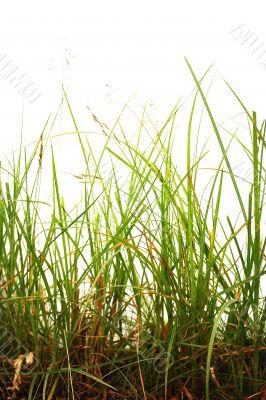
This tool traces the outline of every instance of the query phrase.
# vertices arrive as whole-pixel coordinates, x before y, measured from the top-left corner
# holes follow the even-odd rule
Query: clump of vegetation
[[[187,128],[185,173],[181,173],[174,159],[175,132],[179,105],[174,108],[160,130],[149,120],[154,131],[147,146],[143,147],[142,138],[149,133],[145,124],[150,115],[144,110],[134,142],[129,141],[118,118],[113,128],[109,130],[94,116],[102,131],[103,145],[99,155],[95,155],[95,144],[88,134],[80,133],[67,97],[63,94],[75,128],[73,141],[77,139],[84,162],[84,173],[78,177],[83,185],[81,202],[69,210],[60,192],[60,182],[53,150],[53,138],[44,131],[31,153],[23,145],[7,166],[2,165],[0,216],[1,317],[0,348],[1,354],[0,397],[24,399],[202,399],[266,399],[265,291],[263,280],[266,270],[265,251],[266,241],[263,231],[266,168],[264,160],[266,124],[258,125],[255,111],[251,114],[231,89],[246,116],[249,144],[216,124],[203,88],[203,78],[199,81],[188,63],[196,86]],[[221,154],[217,164],[208,170],[209,178],[206,188],[199,182],[205,170],[201,168],[207,154],[207,144],[200,146],[200,122],[195,137],[193,128],[197,105],[201,102],[212,126]],[[249,179],[244,182],[234,171],[230,150],[233,145],[238,147],[250,169]],[[42,175],[50,160],[52,196],[48,201],[42,192]],[[227,185],[231,188],[231,202],[240,206],[234,221],[223,205],[228,199]],[[110,175],[103,176],[101,166],[108,160]],[[121,182],[121,170],[127,178]]]

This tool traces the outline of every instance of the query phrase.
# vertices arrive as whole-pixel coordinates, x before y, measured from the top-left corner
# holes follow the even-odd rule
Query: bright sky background
[[[135,90],[136,101],[143,104],[148,100],[152,100],[158,116],[168,111],[181,96],[186,97],[195,87],[184,61],[184,55],[188,58],[198,77],[214,62],[213,71],[217,70],[217,85],[213,88],[217,114],[223,118],[233,116],[236,111],[234,102],[224,97],[225,87],[219,77],[223,77],[233,86],[250,110],[257,110],[261,118],[265,118],[266,82],[266,70],[261,63],[266,57],[265,1],[230,1],[216,2],[212,1],[134,0],[102,0],[70,1],[48,0],[44,2],[34,0],[12,1],[1,3],[0,26],[0,59],[2,54],[34,83],[41,96],[31,104],[25,102],[24,117],[24,144],[37,139],[50,112],[55,113],[60,102],[62,82],[68,89],[68,95],[81,129],[88,130],[91,118],[87,105],[104,121],[113,122],[123,104]],[[1,71],[5,64],[0,61],[0,101],[1,153],[18,147],[21,124],[22,98],[12,84],[2,77],[6,70]],[[248,33],[257,39],[255,45],[240,44]],[[68,153],[66,147],[61,155]],[[260,49],[251,54],[260,45]],[[73,127],[69,120],[69,129]]]

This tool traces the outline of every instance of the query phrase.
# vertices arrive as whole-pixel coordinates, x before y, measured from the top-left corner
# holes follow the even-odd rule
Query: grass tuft
[[[81,200],[73,207],[63,195],[55,148],[56,135],[46,134],[49,124],[48,120],[35,147],[21,147],[1,168],[0,187],[0,315],[1,321],[0,344],[0,398],[49,399],[237,399],[266,398],[266,339],[265,334],[266,312],[265,289],[263,279],[266,272],[265,254],[266,240],[263,229],[266,171],[264,159],[266,124],[258,125],[256,113],[250,113],[228,84],[246,116],[249,143],[216,123],[203,87],[208,72],[199,80],[186,59],[195,87],[195,93],[189,114],[186,138],[182,151],[187,156],[182,172],[175,155],[181,139],[177,135],[179,104],[175,106],[160,128],[151,121],[147,108],[143,111],[135,137],[130,141],[122,126],[121,119],[125,106],[111,130],[93,114],[101,135],[101,146],[96,153],[92,134],[80,132],[65,91],[62,103],[66,105],[74,125],[73,142],[78,144],[84,167],[83,173],[75,178],[82,183]],[[200,148],[201,122],[197,116],[201,106],[211,125],[219,150],[216,163],[206,170],[207,142]],[[251,173],[248,179],[241,179],[235,171],[230,149],[236,145]],[[44,175],[50,169],[51,197],[43,192]],[[232,214],[226,205],[229,186],[232,205],[238,204],[238,214]]]

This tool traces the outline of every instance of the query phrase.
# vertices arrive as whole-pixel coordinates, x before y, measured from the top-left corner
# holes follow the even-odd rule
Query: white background
[[[212,1],[158,1],[143,0],[49,1],[2,1],[0,20],[0,53],[6,54],[21,71],[26,73],[41,91],[41,96],[34,104],[25,104],[25,140],[38,136],[49,112],[55,112],[61,97],[61,84],[70,85],[69,95],[72,106],[77,110],[80,124],[85,129],[89,114],[86,110],[86,104],[108,118],[114,107],[113,103],[118,103],[118,108],[136,89],[138,99],[145,101],[149,98],[153,100],[159,110],[168,110],[180,96],[188,94],[194,87],[183,58],[186,55],[199,77],[214,61],[214,67],[225,79],[229,81],[250,109],[255,109],[263,115],[265,112],[266,72],[251,51],[230,36],[229,32],[244,23],[261,41],[266,43],[265,8],[264,2],[230,1],[216,2]],[[22,98],[6,80],[0,77],[0,109],[1,145],[6,149],[15,144],[20,131],[22,107]],[[229,105],[221,102],[221,106],[225,115],[230,115]],[[108,91],[107,83],[113,88]]]
[[[48,0],[44,2],[23,0],[1,3],[0,26],[0,54],[5,54],[21,72],[26,74],[41,92],[41,96],[32,104],[25,102],[23,112],[23,98],[8,81],[1,76],[1,68],[5,64],[0,62],[0,109],[1,153],[8,153],[19,146],[22,112],[24,116],[23,136],[25,144],[38,139],[49,113],[55,114],[62,96],[61,84],[65,86],[80,129],[87,130],[91,127],[92,118],[87,106],[102,120],[113,124],[121,108],[130,96],[135,92],[135,103],[144,104],[147,100],[152,101],[154,115],[160,120],[181,96],[185,99],[195,86],[184,60],[184,55],[188,58],[199,78],[213,62],[213,72],[217,72],[212,92],[213,106],[220,121],[234,116],[239,110],[222,81],[221,76],[230,83],[250,110],[257,110],[261,119],[265,118],[266,70],[261,64],[257,54],[252,56],[251,49],[241,43],[231,32],[243,24],[263,46],[266,41],[265,11],[264,2],[230,1],[217,2],[211,1],[102,0],[86,1],[77,0],[67,1]],[[69,141],[61,141],[61,157],[67,158],[72,149]],[[58,133],[74,129],[70,119],[58,124]],[[80,173],[73,160],[67,172]],[[187,137],[185,131],[180,140]]]

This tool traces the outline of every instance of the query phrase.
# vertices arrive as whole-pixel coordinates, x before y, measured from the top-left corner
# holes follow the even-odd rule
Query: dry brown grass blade
[[[32,365],[34,360],[34,356],[33,352],[28,353],[23,355],[19,355],[16,359],[12,360],[10,360],[10,364],[14,367],[15,371],[14,377],[12,382],[13,386],[8,388],[8,390],[10,390],[14,392],[20,390],[20,387],[22,383],[21,378],[21,371],[23,362],[25,359],[25,361],[26,366]]]
[[[4,283],[0,286],[0,289],[3,290],[10,284],[14,281],[17,276],[17,274],[14,275],[10,278]]]

